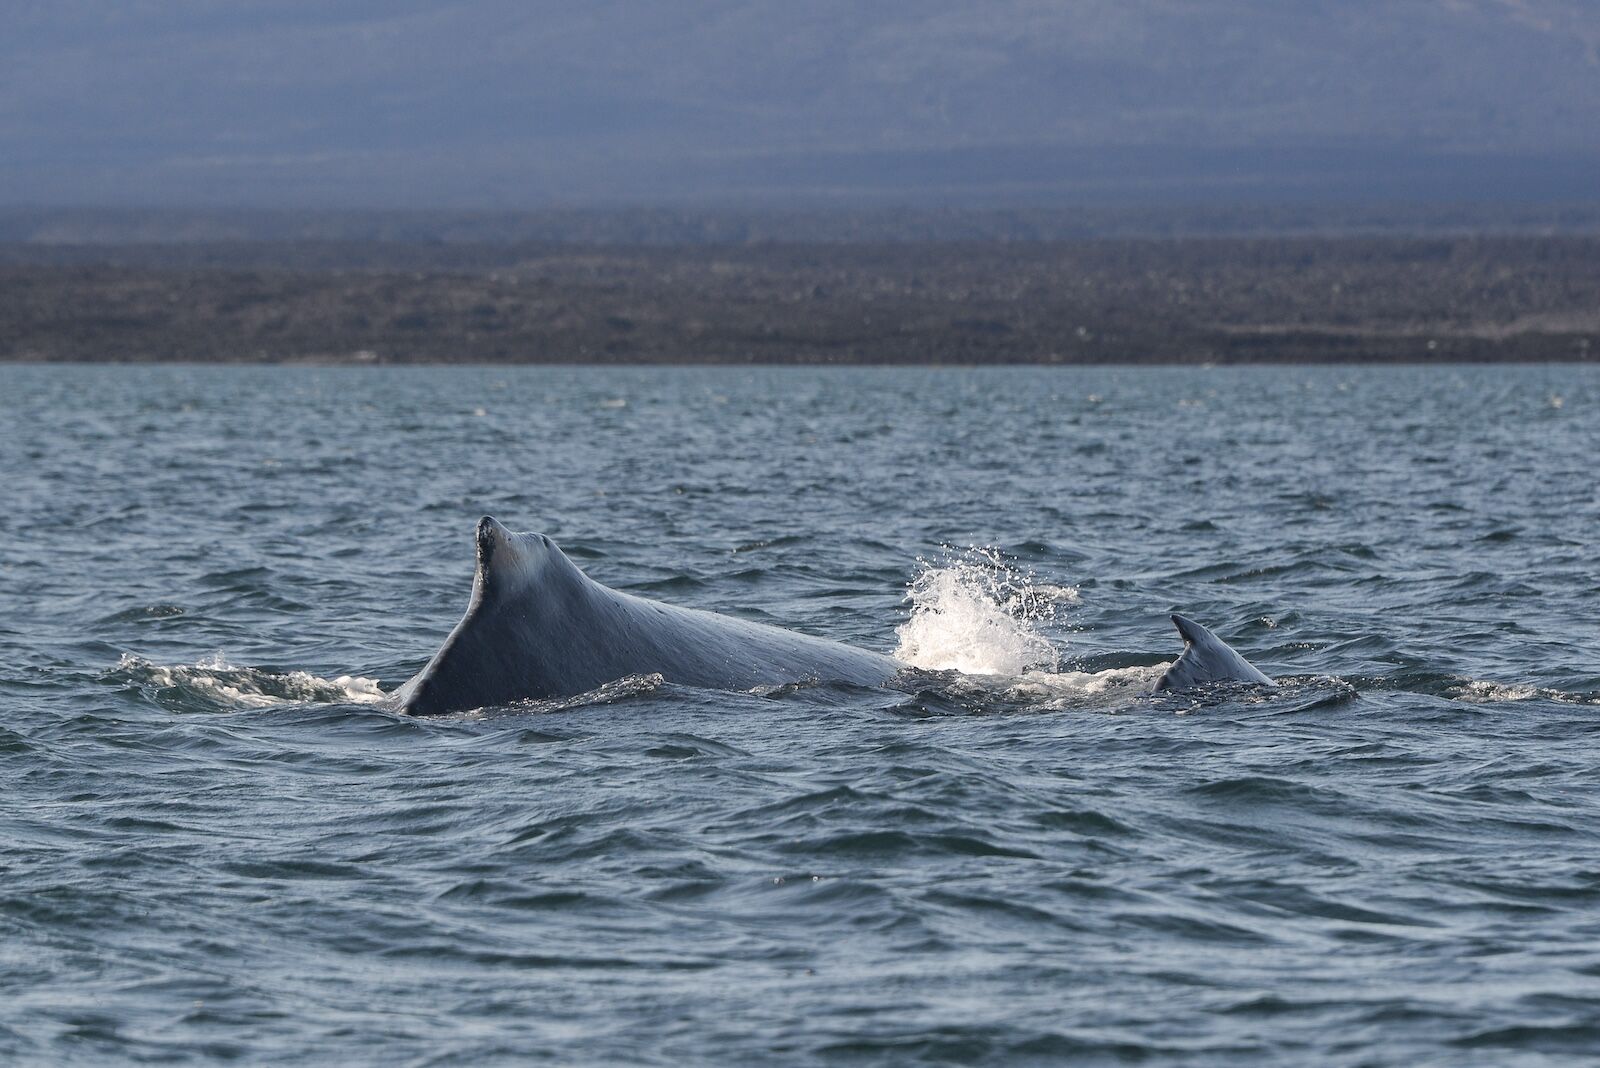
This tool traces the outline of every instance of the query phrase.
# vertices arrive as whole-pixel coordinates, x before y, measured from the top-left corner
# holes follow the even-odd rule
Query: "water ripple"
[[[0,573],[0,989],[0,1060],[9,1063],[708,1063],[1581,1064],[1600,1041],[1600,825],[1594,454],[1600,375],[1588,367],[1061,370],[0,368],[0,459],[8,474]],[[635,676],[574,697],[419,721],[384,704],[459,619],[471,577],[470,523],[486,511],[547,531],[600,580],[900,654],[911,665],[898,691],[812,683],[723,695]],[[1181,646],[1165,619],[1175,609],[1214,625],[1281,681],[1280,688],[1147,696]]]

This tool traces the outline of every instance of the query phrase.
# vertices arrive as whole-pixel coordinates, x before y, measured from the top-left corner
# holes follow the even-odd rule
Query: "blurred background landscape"
[[[1577,0],[1451,0],[1280,4],[1248,0],[841,4],[690,0],[670,4],[208,2],[147,0],[138,4],[22,3],[7,14],[0,79],[0,359],[82,360],[1009,362],[1590,359],[1600,341],[1600,9]]]

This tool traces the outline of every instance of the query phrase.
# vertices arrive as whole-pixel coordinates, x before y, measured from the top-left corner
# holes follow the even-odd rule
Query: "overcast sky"
[[[1134,192],[1176,197],[1228,190],[1281,196],[1342,168],[1341,188],[1421,190],[1485,159],[1501,194],[1558,195],[1600,150],[1600,4],[1592,0],[998,0],[972,4],[935,0],[680,0],[651,4],[601,0],[397,0],[333,3],[310,0],[8,0],[0,24],[0,203],[517,207],[683,197],[822,195],[1013,197]]]

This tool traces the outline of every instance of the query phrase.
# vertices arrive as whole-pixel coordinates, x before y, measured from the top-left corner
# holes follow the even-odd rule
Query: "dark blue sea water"
[[[1600,372],[1588,367],[974,370],[9,368],[0,372],[0,1055],[3,1063],[502,1064],[821,1064],[1546,1065],[1590,1063],[1600,1041]],[[478,516],[550,534],[597,580],[643,595],[781,624],[948,669],[902,691],[803,685],[765,693],[710,693],[634,678],[591,698],[416,721],[379,702],[427,658],[466,606]],[[1210,625],[1284,686],[1195,697],[1141,696],[1180,646],[1165,617],[1178,609]]]

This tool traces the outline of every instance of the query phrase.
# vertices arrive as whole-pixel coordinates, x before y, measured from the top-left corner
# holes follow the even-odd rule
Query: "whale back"
[[[590,579],[546,535],[511,532],[488,516],[477,529],[477,563],[469,609],[429,662],[396,693],[403,711],[424,715],[580,694],[629,675],[659,674],[669,683],[737,690],[809,680],[841,681],[874,686],[895,677],[902,665],[888,657],[755,622],[661,603],[612,590]]]
[[[1171,619],[1185,643],[1184,651],[1173,665],[1163,674],[1154,687],[1156,691],[1188,689],[1209,684],[1234,683],[1274,686],[1274,681],[1252,665],[1208,629],[1182,615],[1173,614]]]

